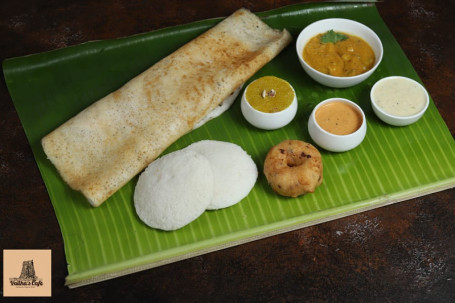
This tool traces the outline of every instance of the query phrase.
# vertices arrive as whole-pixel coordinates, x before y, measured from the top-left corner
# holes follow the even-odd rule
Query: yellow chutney
[[[340,101],[334,101],[325,104],[318,108],[315,114],[315,118],[318,125],[326,131],[333,134],[338,135],[347,135],[355,132],[361,127],[363,120],[361,113],[354,107],[348,103]]]
[[[247,88],[245,94],[245,98],[250,105],[257,110],[266,113],[274,113],[282,111],[291,105],[295,97],[295,93],[289,82],[274,76],[264,76],[252,82]]]

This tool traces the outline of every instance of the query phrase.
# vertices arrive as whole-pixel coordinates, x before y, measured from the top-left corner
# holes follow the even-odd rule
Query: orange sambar
[[[347,135],[352,133],[359,129],[362,124],[362,116],[360,112],[354,107],[348,103],[340,101],[334,101],[325,104],[318,108],[315,114],[316,121],[319,126],[328,132],[337,135]]]

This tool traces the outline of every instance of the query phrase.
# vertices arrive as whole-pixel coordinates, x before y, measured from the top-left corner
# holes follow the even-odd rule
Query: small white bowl
[[[380,119],[384,122],[394,126],[405,126],[413,123],[420,119],[423,115],[427,109],[429,105],[429,96],[427,91],[421,84],[414,80],[406,77],[396,76],[391,76],[382,79],[376,82],[371,89],[370,94],[371,103],[373,110],[379,119]],[[392,82],[398,81],[404,81],[414,89],[424,98],[424,105],[419,112],[404,116],[402,115],[396,115],[386,111],[377,104],[375,99],[375,89],[376,91],[381,83],[383,88],[385,85],[389,86],[395,84]],[[396,97],[399,97],[399,95],[409,96],[410,92],[405,90],[405,88],[399,86],[395,88],[400,90],[400,87],[402,91],[396,93]]]
[[[382,60],[383,54],[383,47],[380,39],[375,32],[363,24],[352,20],[339,18],[332,18],[330,19],[325,19],[312,23],[302,30],[297,39],[296,46],[297,55],[302,66],[306,73],[312,78],[319,83],[329,87],[340,88],[350,87],[360,83],[369,77],[376,69]],[[310,39],[319,34],[327,32],[327,31],[332,30],[339,32],[342,32],[360,37],[371,46],[375,54],[375,64],[371,69],[364,73],[359,75],[348,77],[337,77],[322,73],[313,68],[303,60],[303,49]]]
[[[342,152],[350,150],[358,146],[362,142],[365,137],[367,129],[366,119],[363,110],[355,103],[349,100],[342,98],[330,98],[319,103],[313,110],[308,121],[308,127],[309,133],[312,139],[317,145],[326,150],[334,152]],[[361,114],[362,120],[361,126],[355,132],[345,135],[336,135],[325,130],[316,122],[316,111],[322,106],[331,102],[344,102],[349,104]]]
[[[245,94],[248,87],[244,90],[241,101],[241,111],[246,120],[255,127],[266,130],[272,130],[280,128],[285,126],[291,122],[294,118],[296,114],[298,106],[297,98],[294,90],[291,85],[291,87],[294,91],[294,98],[292,102],[288,107],[283,110],[279,112],[271,113],[266,113],[258,110],[251,106],[247,100]]]

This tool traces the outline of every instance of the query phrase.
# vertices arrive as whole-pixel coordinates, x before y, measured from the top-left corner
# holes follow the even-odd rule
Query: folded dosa
[[[75,190],[81,191],[93,206],[98,206],[141,171],[181,136],[191,131],[194,125],[218,105],[258,70],[277,55],[291,40],[291,36],[285,29],[281,31],[271,28],[260,20],[256,15],[245,9],[240,9],[204,33],[161,60],[114,92],[94,103],[44,137],[41,142],[45,153],[68,185]]]

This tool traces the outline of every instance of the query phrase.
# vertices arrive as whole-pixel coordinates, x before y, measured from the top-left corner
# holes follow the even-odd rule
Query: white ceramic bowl
[[[298,105],[296,95],[294,90],[294,98],[292,102],[288,107],[283,110],[279,112],[271,113],[266,113],[258,110],[251,106],[247,100],[245,94],[248,87],[244,90],[241,101],[241,111],[246,120],[255,127],[266,130],[272,130],[277,129],[283,127],[291,122],[295,116],[297,111]]]
[[[371,89],[370,94],[371,103],[373,110],[379,119],[380,119],[384,122],[394,126],[405,126],[413,123],[420,119],[423,115],[427,109],[429,104],[429,96],[426,90],[421,84],[414,80],[409,78],[398,76],[391,76],[382,79],[376,82]],[[425,104],[423,108],[417,113],[406,116],[402,116],[394,115],[390,113],[385,111],[375,102],[374,93],[378,86],[385,81],[398,80],[396,79],[401,79],[407,81],[414,86],[415,89],[420,90],[420,93],[423,93],[425,100]]]
[[[319,103],[313,110],[308,121],[308,128],[310,136],[316,144],[326,150],[334,152],[342,152],[350,150],[358,146],[362,142],[365,137],[367,129],[366,119],[363,110],[355,103],[349,100],[342,98],[330,98]],[[354,132],[346,135],[336,135],[325,130],[317,123],[315,114],[318,109],[325,104],[336,101],[348,103],[356,109],[361,114],[362,120],[361,126]]]
[[[302,30],[297,39],[296,46],[297,55],[302,66],[306,73],[317,82],[326,86],[337,88],[341,88],[350,87],[360,83],[369,77],[376,69],[382,60],[383,54],[383,48],[381,40],[373,30],[361,23],[352,20],[339,18],[332,18],[330,19],[325,19],[312,23]],[[311,38],[319,34],[327,32],[327,31],[332,30],[358,36],[368,43],[372,48],[375,54],[375,64],[370,70],[360,75],[348,77],[339,77],[328,75],[318,71],[307,64],[303,59],[303,51],[304,47]]]

